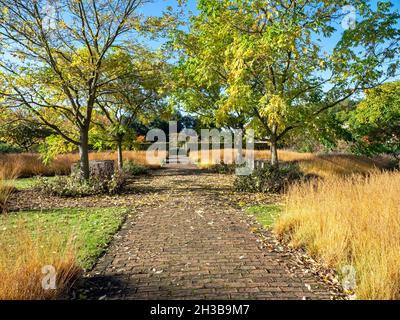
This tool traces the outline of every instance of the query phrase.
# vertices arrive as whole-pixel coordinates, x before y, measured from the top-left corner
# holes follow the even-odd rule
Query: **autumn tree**
[[[13,112],[15,111],[7,109],[0,113],[0,141],[4,142],[9,145],[16,147],[21,150],[30,151],[35,146],[39,145],[46,137],[50,135],[50,131],[45,127],[38,125],[35,121],[31,121],[29,115],[18,112]]]
[[[185,62],[179,61],[171,73],[171,79],[170,104],[183,108],[187,112],[197,117],[203,126],[233,129],[244,129],[247,119],[246,114],[238,110],[235,110],[228,114],[226,114],[221,118],[218,103],[221,98],[223,88],[222,84],[218,82],[208,83],[202,80],[198,82],[199,79],[194,79]]]
[[[18,147],[18,148],[27,152],[33,150],[33,147],[37,146],[45,140],[50,134],[49,130],[47,128],[43,127],[23,121],[19,121],[15,122],[0,123],[0,140],[10,145]]]
[[[89,131],[96,102],[103,89],[122,75],[114,74],[114,78],[104,77],[114,67],[106,62],[112,49],[123,46],[123,41],[128,39],[135,30],[139,30],[144,21],[137,11],[146,1],[140,0],[111,1],[105,0],[62,0],[56,1],[34,0],[0,0],[0,34],[2,45],[2,55],[0,59],[0,77],[5,84],[1,93],[1,106],[9,108],[22,108],[34,115],[37,120],[67,141],[79,147],[81,172],[84,179],[89,179],[89,162],[88,151]]]
[[[124,50],[117,50],[112,54],[110,63],[114,66],[118,66],[123,69],[124,76],[115,81],[111,81],[104,92],[96,99],[96,105],[100,108],[95,117],[94,122],[98,127],[98,132],[103,136],[102,140],[116,146],[118,155],[118,167],[122,170],[123,162],[122,152],[124,139],[133,136],[128,134],[133,132],[133,124],[138,122],[147,123],[153,118],[161,112],[165,104],[163,101],[166,91],[165,76],[167,72],[168,65],[161,53],[154,52],[142,45],[132,43]],[[113,79],[115,68],[104,74],[107,79]]]
[[[345,100],[362,92],[366,89],[376,87],[394,75],[399,65],[399,47],[400,33],[396,25],[400,18],[389,1],[380,1],[375,9],[365,0],[344,1],[338,0],[260,0],[256,1],[240,0],[200,0],[198,6],[199,14],[191,17],[189,27],[175,30],[173,40],[174,47],[180,55],[179,67],[190,80],[188,89],[196,94],[179,95],[181,102],[189,111],[198,108],[199,112],[210,110],[210,105],[197,98],[203,94],[215,93],[216,98],[212,101],[217,110],[212,112],[219,121],[238,113],[246,115],[246,126],[256,129],[259,136],[269,140],[271,147],[271,163],[278,166],[277,145],[290,131],[315,124],[324,112],[333,108]],[[341,29],[349,14],[342,8],[349,5],[357,11],[357,23],[350,23],[346,29]],[[329,41],[334,42],[334,47],[331,51],[325,47]],[[341,39],[334,41],[335,36]]]
[[[400,81],[387,83],[374,89],[367,90],[365,98],[359,103],[354,111],[350,115],[348,121],[348,125],[354,136],[355,140],[355,151],[369,155],[380,154],[389,154],[393,156],[400,162]]]

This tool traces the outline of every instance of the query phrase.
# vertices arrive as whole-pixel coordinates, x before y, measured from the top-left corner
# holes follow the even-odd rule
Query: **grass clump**
[[[7,211],[8,205],[8,201],[11,195],[15,192],[15,188],[10,184],[4,180],[0,178],[0,214],[2,213],[6,213]]]
[[[73,282],[80,274],[82,269],[91,269],[100,255],[102,254],[123,221],[126,214],[126,209],[67,209],[38,212],[34,211],[0,216],[0,229],[2,233],[0,240],[0,300],[9,299],[54,299],[59,297],[69,289]],[[56,272],[56,289],[45,290],[42,286],[42,281],[45,276],[42,272],[45,266],[53,266]]]
[[[287,197],[287,202],[284,212],[279,218],[274,227],[275,232],[282,238],[290,241],[293,246],[306,248],[311,255],[315,256],[338,270],[345,266],[351,266],[355,268],[356,274],[356,293],[359,298],[366,299],[400,299],[400,208],[399,204],[400,184],[400,172],[374,172],[368,175],[355,175],[348,177],[333,177],[313,182],[298,184],[290,188]]]
[[[14,168],[13,170],[9,171],[8,171],[4,168],[0,168],[0,214],[3,213],[7,213],[8,201],[10,197],[16,190],[13,184],[13,182],[18,175],[18,168]]]

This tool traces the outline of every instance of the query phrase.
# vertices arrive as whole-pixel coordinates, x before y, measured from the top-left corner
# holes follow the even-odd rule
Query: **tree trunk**
[[[271,165],[277,168],[279,167],[278,154],[277,142],[275,137],[271,137]]]
[[[118,137],[117,144],[118,161],[118,168],[121,172],[122,171],[123,165],[123,161],[122,144],[122,137]]]
[[[80,137],[79,153],[80,157],[80,170],[81,178],[84,180],[89,180],[90,173],[89,170],[89,144],[88,140],[89,140],[88,130],[82,129],[81,128]]]

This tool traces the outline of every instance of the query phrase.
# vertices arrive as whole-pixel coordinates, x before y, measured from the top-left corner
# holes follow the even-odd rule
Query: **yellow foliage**
[[[289,110],[287,101],[283,97],[279,95],[269,95],[269,94],[262,97],[260,103],[263,106],[260,111],[261,116],[265,117],[268,121],[268,125],[278,124],[276,125],[284,124],[286,116]]]

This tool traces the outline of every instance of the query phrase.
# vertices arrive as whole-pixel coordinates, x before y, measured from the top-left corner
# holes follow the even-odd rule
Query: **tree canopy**
[[[136,45],[130,44],[124,51],[118,50],[113,53],[112,59],[123,66],[124,76],[115,81],[112,80],[114,76],[113,74],[105,74],[111,80],[106,91],[96,99],[96,103],[100,109],[95,114],[94,124],[98,128],[97,132],[102,136],[99,142],[114,147],[116,146],[118,151],[118,163],[120,168],[122,168],[122,147],[125,137],[131,139],[134,134],[133,125],[134,121],[144,123],[149,123],[153,118],[161,113],[166,107],[165,99],[166,97],[166,77],[168,70],[168,64],[163,54],[158,52],[154,52],[140,45]]]
[[[400,81],[385,84],[379,87],[372,89],[366,91],[366,97],[358,105],[356,109],[352,112],[348,121],[349,126],[353,132],[355,139],[355,151],[370,155],[386,153],[394,156],[400,161]]]
[[[199,14],[191,17],[189,31],[179,29],[175,31],[174,45],[180,54],[177,70],[182,76],[182,82],[189,87],[176,95],[188,111],[198,109],[198,114],[215,118],[217,122],[223,123],[225,119],[237,115],[245,116],[246,126],[255,128],[259,136],[271,141],[272,163],[277,164],[276,143],[293,129],[314,124],[322,113],[366,89],[376,87],[394,75],[399,65],[399,45],[400,34],[396,24],[399,20],[398,12],[393,11],[390,2],[381,1],[374,10],[368,1],[358,0],[349,1],[285,0],[276,1],[270,0],[249,1],[245,0],[201,0],[198,7]],[[342,11],[344,5],[353,5],[360,14],[354,27],[343,31],[333,50],[329,52],[322,43],[334,35],[346,13]]]
[[[367,0],[197,0],[197,13],[189,13],[189,19],[169,8],[159,16],[144,15],[142,9],[148,0],[111,1],[107,0],[0,0],[0,110],[7,121],[2,123],[3,136],[6,129],[9,140],[22,135],[36,135],[45,142],[42,148],[48,154],[79,149],[82,177],[87,180],[89,173],[89,146],[118,148],[119,166],[122,166],[122,143],[136,131],[142,131],[154,125],[168,126],[161,116],[174,109],[176,118],[198,129],[200,123],[206,127],[254,129],[258,139],[270,141],[273,165],[278,165],[277,147],[309,135],[333,148],[339,139],[352,140],[355,151],[365,153],[398,152],[398,82],[388,83],[398,76],[400,61],[400,16],[389,0],[383,0],[373,4]],[[158,51],[144,41],[160,40],[166,44]],[[348,10],[358,13],[354,17]]]
[[[137,11],[146,1],[142,0],[110,1],[106,0],[87,1],[83,0],[61,0],[50,3],[53,9],[49,15],[49,2],[44,0],[0,0],[0,34],[3,45],[0,66],[0,77],[2,85],[2,108],[22,108],[30,112],[39,123],[45,125],[68,142],[79,147],[82,176],[87,180],[89,175],[88,143],[93,114],[96,107],[96,101],[112,83],[125,75],[124,65],[112,57],[111,52],[114,48],[123,48],[126,41],[136,33],[149,29],[154,24],[158,25],[156,19],[147,19]]]

